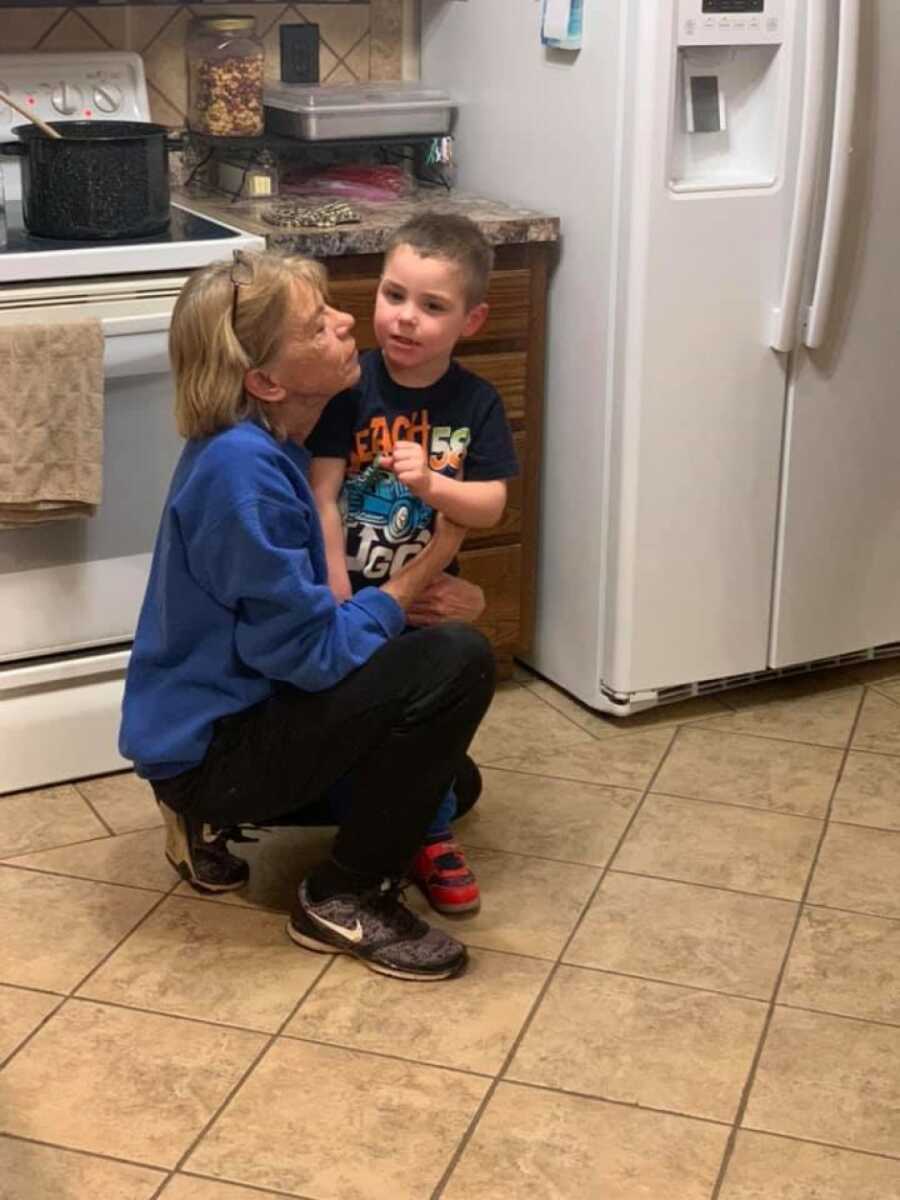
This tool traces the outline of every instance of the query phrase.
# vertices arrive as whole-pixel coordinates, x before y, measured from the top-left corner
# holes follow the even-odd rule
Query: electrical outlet
[[[280,73],[282,81],[294,83],[310,83],[314,84],[319,82],[319,25],[310,23],[283,25],[279,29],[280,45]]]

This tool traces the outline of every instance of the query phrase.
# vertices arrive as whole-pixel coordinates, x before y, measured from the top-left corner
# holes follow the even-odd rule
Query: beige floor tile
[[[232,844],[232,851],[247,861],[250,867],[249,885],[237,891],[213,897],[216,902],[245,907],[258,907],[287,913],[293,904],[298,884],[309,870],[329,855],[336,831],[332,828],[278,828],[251,833],[259,841],[245,844]],[[175,893],[180,896],[196,897],[197,893],[186,883],[182,883]]]
[[[325,957],[302,952],[285,936],[283,915],[173,897],[153,913],[90,979],[79,995],[155,1011],[235,1025],[275,1033],[327,964]]]
[[[865,698],[862,710],[853,738],[853,749],[861,751],[873,751],[889,754],[900,755],[900,704],[879,692],[869,690]]]
[[[10,866],[28,867],[47,872],[151,889],[162,892],[170,890],[178,878],[165,858],[163,833],[162,829],[151,829],[79,843],[72,846],[43,851],[7,860]]]
[[[0,1061],[4,1060],[60,1003],[60,997],[43,993],[0,985]]]
[[[282,1192],[275,1193],[270,1191],[263,1192],[235,1185],[178,1174],[172,1178],[160,1194],[160,1200],[292,1200]]]
[[[389,1054],[416,1061],[494,1075],[499,1071],[549,972],[551,964],[478,949],[471,958],[466,972],[450,985],[440,983],[420,984],[411,1003],[408,989],[397,987],[395,981],[362,969],[348,958],[340,958],[310,994],[285,1030],[285,1034],[341,1045],[352,1049]]]
[[[508,1078],[650,1107],[728,1122],[733,1120],[766,1014],[766,1004],[755,1000],[731,998],[665,984],[561,966],[508,1070]]]
[[[892,677],[883,677],[873,685],[877,691],[900,703],[900,659],[894,659],[883,662],[886,669],[890,666],[892,670]]]
[[[780,1002],[861,1018],[900,1023],[900,922],[820,909],[806,909],[803,913],[779,995]]]
[[[719,1200],[889,1200],[900,1195],[900,1162],[741,1130]]]
[[[476,735],[471,748],[472,757],[480,764],[518,754],[549,753],[577,743],[591,743],[592,739],[569,720],[552,710],[528,689],[511,683],[499,687],[489,710]]]
[[[487,1079],[331,1047],[280,1039],[268,1052],[188,1160],[187,1169],[250,1185],[294,1192],[324,1200],[428,1200],[489,1084]]]
[[[149,783],[129,772],[80,781],[74,786],[90,803],[116,834],[154,827],[163,824],[160,812]]]
[[[730,715],[702,722],[704,727],[734,733],[742,733],[841,748],[847,744],[862,695],[861,686],[846,687],[835,690],[815,689],[810,684],[802,690],[792,683],[790,698],[783,698],[786,693],[771,685],[771,698],[766,698],[767,693],[754,690],[752,696],[745,698],[737,694],[728,694],[727,701],[737,706],[737,711]]]
[[[614,868],[788,899],[798,899],[802,893],[821,831],[820,822],[806,818],[652,794],[648,796],[614,861]]]
[[[417,889],[411,889],[407,894],[410,905],[432,923],[445,929],[469,945],[549,959],[558,957],[601,874],[599,869],[483,850],[473,850],[466,856],[479,880],[482,902],[479,913],[463,917],[446,917],[432,911]]]
[[[107,831],[94,815],[73,786],[64,785],[47,789],[22,793],[0,798],[0,859],[107,835]]]
[[[580,703],[552,684],[539,680],[528,685],[530,691],[596,737],[607,737],[661,726],[676,725],[698,721],[726,713],[729,709],[717,699],[700,697],[647,709],[629,717],[612,717],[601,714]]]
[[[160,1167],[172,1167],[208,1121],[266,1041],[262,1035],[70,999],[3,1070],[5,1105],[0,1114],[0,1131]]]
[[[742,1124],[757,1131],[779,1133],[849,1148],[897,1156],[900,1145],[900,1029],[846,1018],[777,1007],[770,1026]]]
[[[671,741],[675,729],[669,728],[611,738],[600,741],[583,733],[580,737],[585,739],[550,752],[539,751],[540,741],[535,739],[533,749],[509,756],[498,757],[485,764],[508,770],[597,784],[642,789],[646,787],[662,759]]]
[[[0,1136],[0,1200],[151,1200],[164,1177],[164,1172]]]
[[[792,903],[654,879],[609,872],[565,956],[565,962],[759,998],[769,998],[785,952],[798,908]]]
[[[690,728],[681,730],[654,784],[654,791],[680,796],[739,804],[809,816],[824,817],[842,759],[840,750],[701,729]]]
[[[10,868],[0,868],[0,980],[6,983],[65,992],[76,986],[158,901],[159,896],[151,892]]]
[[[877,916],[900,918],[900,833],[846,825],[831,825],[826,835],[815,871],[808,899],[810,903],[855,910]]]
[[[835,796],[832,811],[833,820],[900,831],[900,758],[850,751]]]
[[[467,845],[602,866],[610,857],[640,798],[641,792],[484,768],[484,793],[476,808],[458,825],[458,836]]]
[[[720,1126],[574,1096],[565,1096],[510,1084],[501,1084],[491,1099],[442,1196],[444,1200],[610,1200],[709,1200],[729,1131]]]

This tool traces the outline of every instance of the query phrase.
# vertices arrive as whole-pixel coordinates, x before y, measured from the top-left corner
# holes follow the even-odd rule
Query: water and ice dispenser
[[[781,69],[786,31],[786,0],[678,0],[677,48],[678,66],[671,140],[670,183],[674,190],[685,191],[769,187],[778,179],[780,116],[785,106],[779,94],[788,73]]]

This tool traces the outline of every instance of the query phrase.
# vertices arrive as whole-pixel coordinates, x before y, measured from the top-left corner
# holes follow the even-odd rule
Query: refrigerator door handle
[[[834,121],[830,156],[829,177],[821,244],[812,301],[806,315],[803,341],[810,348],[819,347],[824,341],[834,294],[843,223],[849,192],[851,169],[852,143],[856,106],[860,37],[861,0],[841,0],[838,39],[838,54]]]
[[[783,281],[778,303],[772,311],[770,344],[776,351],[789,352],[796,342],[797,322],[812,215],[817,163],[825,105],[825,80],[827,56],[827,37],[826,5],[820,0],[812,0],[807,6],[807,19],[802,124],[794,200]]]

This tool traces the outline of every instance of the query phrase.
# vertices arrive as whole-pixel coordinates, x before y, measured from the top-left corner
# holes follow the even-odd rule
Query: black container
[[[144,122],[108,121],[67,121],[50,123],[62,136],[52,140],[33,125],[16,126],[12,131],[21,141],[3,145],[2,152],[22,157],[23,216],[28,232],[41,237],[82,240],[137,238],[153,235],[167,228],[170,215],[168,150],[180,148],[182,142],[162,126]]]

